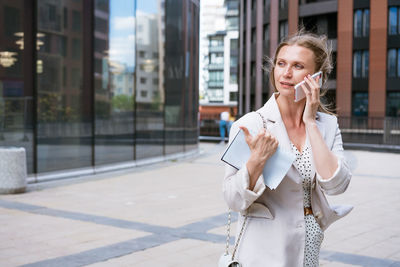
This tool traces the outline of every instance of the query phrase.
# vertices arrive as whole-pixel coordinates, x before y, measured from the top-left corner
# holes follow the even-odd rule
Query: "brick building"
[[[260,107],[264,104],[271,92],[268,82],[268,76],[262,71],[263,56],[272,56],[278,44],[280,39],[295,32],[302,24],[307,30],[320,34],[325,34],[332,45],[335,67],[326,85],[327,93],[327,100],[335,103],[338,115],[345,118],[364,117],[374,118],[393,117],[400,117],[400,1],[392,0],[240,0],[239,82],[239,113],[243,114]]]

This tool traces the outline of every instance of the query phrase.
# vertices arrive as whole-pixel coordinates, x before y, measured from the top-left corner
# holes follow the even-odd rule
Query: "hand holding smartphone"
[[[295,100],[293,101],[297,102],[304,98],[306,96],[301,86],[302,84],[306,84],[307,88],[308,86],[308,84],[303,81],[294,86],[295,94]],[[322,71],[319,71],[311,76],[315,81],[319,76],[319,83],[318,81],[320,88],[322,85]],[[310,89],[309,87],[308,89]]]

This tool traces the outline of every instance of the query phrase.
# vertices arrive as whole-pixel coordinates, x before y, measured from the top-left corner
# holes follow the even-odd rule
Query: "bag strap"
[[[245,215],[245,217],[239,234],[235,244],[234,249],[232,253],[232,260],[233,260],[239,244],[241,238],[243,234],[248,217],[247,210]],[[225,255],[228,255],[229,253],[230,234],[231,218],[231,209],[229,209],[228,214],[227,233],[226,246],[225,251]],[[260,115],[261,119],[262,119],[264,128],[267,129],[267,124],[265,119],[263,115],[258,111],[255,112]]]
[[[239,243],[244,231],[246,223],[248,218],[247,211],[246,212],[245,217],[242,225],[241,230],[235,244],[232,254],[232,260],[233,260],[238,247]],[[225,255],[228,255],[229,253],[229,247],[230,235],[231,217],[231,209],[229,209],[228,214],[227,234],[226,244]]]

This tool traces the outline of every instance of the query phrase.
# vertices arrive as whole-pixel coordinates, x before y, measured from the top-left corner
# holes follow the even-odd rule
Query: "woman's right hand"
[[[273,136],[269,132],[263,128],[255,137],[251,135],[246,127],[240,126],[241,131],[242,129],[245,136],[246,143],[247,143],[250,149],[251,153],[250,157],[246,165],[250,178],[250,182],[249,189],[253,190],[258,178],[261,174],[265,165],[266,161],[274,154],[278,146],[278,140]]]

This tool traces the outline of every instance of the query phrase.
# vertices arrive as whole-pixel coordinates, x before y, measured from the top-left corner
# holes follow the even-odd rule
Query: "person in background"
[[[221,111],[220,118],[219,127],[220,131],[221,143],[225,142],[225,132],[227,137],[229,136],[230,126],[231,126],[230,119],[230,115],[228,111],[223,111],[222,113]]]

